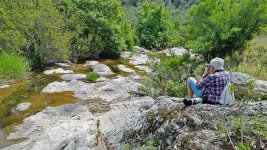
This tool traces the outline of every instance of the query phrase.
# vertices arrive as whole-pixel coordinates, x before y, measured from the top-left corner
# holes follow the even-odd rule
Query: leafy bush
[[[120,2],[121,1],[115,0],[82,0],[76,1],[62,0],[58,0],[57,3],[57,8],[65,17],[66,23],[67,21],[66,29],[75,32],[74,36],[72,37],[71,42],[72,56],[79,59],[83,59],[97,57],[101,53],[115,53],[120,52],[124,50],[133,50],[133,40],[131,28]]]
[[[97,73],[93,72],[89,72],[87,76],[89,78],[87,79],[93,82],[95,82],[96,81],[98,77]]]
[[[146,48],[150,48],[162,49],[167,47],[170,43],[173,32],[174,26],[173,24],[169,13],[164,6],[159,4],[155,2],[151,3],[145,2],[142,6],[141,10],[138,12],[137,17],[137,28],[136,26],[137,35],[139,39],[140,45]]]
[[[1,55],[0,53],[0,80],[3,80],[8,79],[6,80],[13,79],[20,79],[24,80],[25,79],[28,77],[28,73],[30,69],[29,65],[26,60],[26,59],[20,56],[15,55],[6,53],[2,53]]]
[[[150,63],[149,66],[152,70],[146,77],[144,84],[144,87],[140,87],[139,89],[146,92],[151,96],[155,98],[159,96],[166,95],[172,96],[183,97],[187,94],[186,85],[186,83],[185,85],[187,79],[193,72],[192,68],[196,65],[194,61],[191,59],[189,54],[184,54],[183,56],[179,57],[163,57],[160,62],[156,61],[160,58],[155,58],[155,62]]]

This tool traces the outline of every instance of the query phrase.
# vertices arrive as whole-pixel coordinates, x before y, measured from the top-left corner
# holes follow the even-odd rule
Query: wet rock
[[[73,71],[71,70],[65,70],[61,68],[56,69],[48,70],[44,71],[44,74],[49,75],[56,74],[60,74],[73,73]]]
[[[0,85],[0,89],[2,89],[10,87],[10,85]]]
[[[150,73],[151,71],[151,69],[147,66],[138,65],[134,67],[138,68],[140,70],[147,72],[145,73]]]
[[[60,77],[64,80],[74,80],[83,79],[87,77],[85,74],[65,74]]]
[[[118,65],[118,68],[123,71],[128,73],[132,73],[135,72],[135,71],[129,68],[125,67],[125,65]]]
[[[126,51],[124,53],[123,51],[120,55],[121,58],[129,58],[131,56],[132,52]]]
[[[103,64],[96,64],[94,65],[93,66],[93,72],[95,72],[100,75],[110,75],[114,74],[108,66]]]
[[[68,63],[54,63],[58,66],[63,67],[69,67],[72,66]]]
[[[86,106],[82,106],[78,104],[67,104],[62,106],[56,107],[50,107],[36,114],[25,119],[22,124],[16,127],[16,131],[8,136],[8,139],[12,139],[27,138],[24,142],[18,143],[5,148],[3,150],[25,150],[34,149],[39,150],[58,149],[63,148],[71,149],[81,147],[88,147],[94,149],[92,144],[90,145],[89,141],[95,141],[95,137],[96,127],[95,122],[96,122],[95,118],[88,110]]]
[[[85,61],[87,62],[83,65],[86,66],[93,66],[99,63],[98,61]]]
[[[24,111],[28,109],[32,104],[28,102],[24,102],[26,103],[21,103],[17,105],[16,110],[20,111]]]

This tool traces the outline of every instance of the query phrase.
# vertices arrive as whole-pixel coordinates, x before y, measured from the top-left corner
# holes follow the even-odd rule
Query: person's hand
[[[207,76],[209,73],[209,67],[205,67],[205,68],[204,72],[202,76]]]

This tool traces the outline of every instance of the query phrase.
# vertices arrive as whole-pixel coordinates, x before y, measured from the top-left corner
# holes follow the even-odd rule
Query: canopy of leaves
[[[232,55],[234,51],[240,51],[244,47],[246,42],[251,39],[254,33],[259,31],[259,28],[264,25],[266,25],[267,17],[267,1],[265,0],[216,0],[218,1],[210,0],[200,0],[200,2],[191,9],[187,26],[185,30],[187,34],[186,37],[187,40],[186,45],[187,48],[192,48],[196,52],[202,55],[209,60],[213,57],[217,56],[221,57],[225,57],[227,55]]]
[[[30,1],[26,0],[14,1],[2,0],[4,1],[0,1],[0,51],[7,51],[15,53],[19,53],[24,55],[31,59],[32,65],[36,67],[40,67],[44,64],[66,59],[68,56],[70,33],[64,32],[62,28],[64,24],[63,18],[56,9],[52,0],[46,0]]]
[[[164,6],[154,2],[152,3],[144,3],[142,6],[141,10],[138,12],[137,17],[137,26],[136,31],[137,29],[137,35],[140,41],[140,45],[146,48],[153,48],[160,49],[165,48],[169,45],[174,30],[173,29],[174,27],[169,13],[165,8]]]
[[[133,48],[133,42],[131,30],[130,25],[126,18],[123,7],[121,5],[120,1],[116,0],[61,0],[58,4],[58,9],[67,17],[68,30],[73,30],[77,33],[72,39],[72,46],[73,54],[77,56],[81,59],[91,57],[97,57],[99,53],[112,53]]]

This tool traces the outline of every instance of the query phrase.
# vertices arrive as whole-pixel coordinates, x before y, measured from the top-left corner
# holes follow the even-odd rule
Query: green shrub
[[[18,79],[25,79],[28,77],[28,73],[30,69],[29,65],[25,58],[12,54],[7,53],[4,53],[0,54],[0,80]]]
[[[192,68],[196,68],[194,66],[196,61],[194,61],[190,58],[189,54],[186,54],[180,57],[169,57],[161,58],[160,62],[155,61],[148,65],[152,70],[152,72],[147,75],[144,84],[145,87],[140,88],[140,90],[146,92],[150,96],[154,98],[164,95],[172,96],[183,97],[186,95],[186,79],[191,75],[193,71]]]
[[[87,76],[89,81],[91,81],[95,82],[96,81],[98,77],[97,73],[93,72],[90,72],[90,74],[89,72]]]

